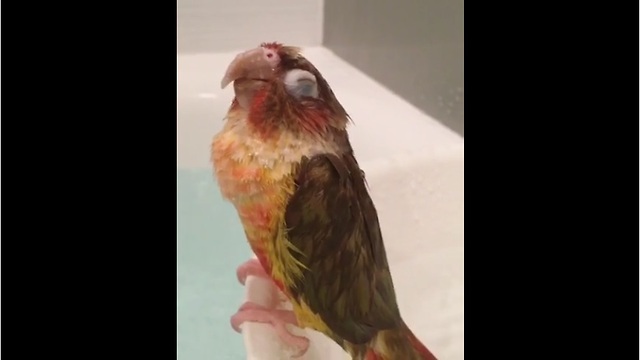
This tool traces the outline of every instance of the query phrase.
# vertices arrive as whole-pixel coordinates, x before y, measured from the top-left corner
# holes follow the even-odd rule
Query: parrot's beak
[[[256,80],[261,80],[265,81],[269,79],[273,76],[273,69],[270,63],[266,60],[265,56],[264,49],[261,47],[238,54],[228,67],[226,72],[221,82],[221,88],[223,89],[232,82],[239,79]]]

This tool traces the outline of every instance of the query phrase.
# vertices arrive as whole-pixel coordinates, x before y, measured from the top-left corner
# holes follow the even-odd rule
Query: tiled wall
[[[276,41],[305,46],[315,46],[321,44],[322,29],[323,0],[178,0],[178,53],[199,53],[229,51],[257,46],[261,41]]]
[[[431,116],[458,133],[464,136],[464,0],[325,0],[323,44],[329,49]]]

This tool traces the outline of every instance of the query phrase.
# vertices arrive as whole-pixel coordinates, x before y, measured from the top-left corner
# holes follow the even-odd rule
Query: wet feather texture
[[[213,138],[212,159],[217,180],[224,197],[233,203],[242,222],[249,243],[265,270],[291,302],[300,326],[320,331],[338,343],[356,359],[435,359],[404,324],[398,308],[376,210],[367,189],[364,173],[359,167],[348,138],[346,127],[350,119],[321,73],[295,48],[270,42],[231,65],[227,73],[246,77],[243,87],[235,86],[236,98],[244,99],[231,104],[224,129]],[[293,70],[310,72],[315,78],[318,96],[303,96],[289,92],[284,80]],[[251,75],[261,77],[249,84]],[[251,66],[259,66],[259,71],[252,73]],[[264,72],[267,65],[271,66],[271,73]]]

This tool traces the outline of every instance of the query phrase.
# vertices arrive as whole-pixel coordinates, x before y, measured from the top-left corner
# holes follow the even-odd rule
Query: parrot
[[[232,325],[238,333],[243,322],[269,323],[284,343],[297,350],[294,358],[305,354],[309,346],[309,338],[292,334],[287,328],[288,324],[320,332],[336,343],[355,360],[437,360],[431,351],[414,335],[400,314],[377,214],[363,171],[356,160],[346,128],[352,121],[325,79],[312,63],[303,56],[301,48],[276,42],[265,42],[254,48],[237,54],[228,65],[220,84],[222,89],[233,83],[234,96],[220,131],[213,136],[211,151],[213,173],[223,198],[234,206],[254,257],[237,268],[236,273],[241,284],[249,275],[269,279],[292,305],[292,310],[281,310],[246,301],[231,318]]]

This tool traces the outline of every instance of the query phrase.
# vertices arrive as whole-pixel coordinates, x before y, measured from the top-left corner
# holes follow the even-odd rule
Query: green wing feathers
[[[322,154],[309,159],[305,157],[300,165],[296,183],[297,189],[290,199],[286,209],[285,219],[287,228],[287,238],[298,251],[292,251],[292,255],[306,267],[301,278],[296,282],[291,290],[292,295],[302,300],[319,315],[335,335],[354,344],[362,344],[369,341],[379,330],[396,328],[401,322],[386,256],[376,210],[368,192],[363,174],[352,155],[337,156],[330,154]]]

